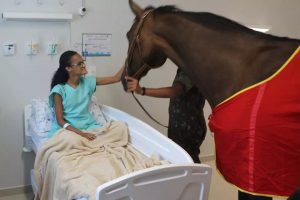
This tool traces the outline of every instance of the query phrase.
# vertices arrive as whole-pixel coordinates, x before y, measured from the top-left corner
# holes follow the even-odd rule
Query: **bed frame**
[[[120,110],[104,105],[100,105],[101,109],[109,120],[115,120],[127,122],[130,132],[130,141],[134,147],[143,153],[147,156],[154,155],[159,155],[161,159],[170,161],[173,164],[159,166],[145,169],[122,176],[99,186],[95,194],[97,200],[173,200],[177,199],[184,200],[208,200],[212,171],[210,166],[203,164],[194,164],[190,156],[179,146],[156,130],[140,120]],[[31,106],[26,104],[24,112],[25,142],[24,151],[29,152],[33,150],[34,146],[31,140],[28,120],[31,115]],[[36,185],[33,176],[31,180],[34,193],[37,193]]]

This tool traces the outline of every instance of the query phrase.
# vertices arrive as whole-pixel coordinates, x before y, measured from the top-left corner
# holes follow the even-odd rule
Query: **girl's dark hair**
[[[55,72],[51,82],[51,90],[55,85],[60,84],[65,84],[67,81],[69,77],[69,75],[66,69],[65,68],[71,65],[70,61],[72,57],[73,56],[79,53],[75,52],[76,51],[65,51],[61,56],[59,60],[59,67],[56,72]]]

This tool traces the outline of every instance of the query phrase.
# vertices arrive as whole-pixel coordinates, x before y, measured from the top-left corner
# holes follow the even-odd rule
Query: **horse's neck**
[[[183,68],[204,95],[212,107],[218,104],[240,90],[265,79],[274,73],[284,62],[291,54],[300,43],[297,41],[269,41],[246,34],[235,32],[222,32],[210,29],[178,16],[174,15],[171,18],[165,17],[161,20],[161,23],[155,33],[165,40],[163,47],[166,54],[177,66]]]

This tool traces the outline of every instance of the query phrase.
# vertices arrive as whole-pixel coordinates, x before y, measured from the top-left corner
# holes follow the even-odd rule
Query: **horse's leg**
[[[192,88],[189,91],[178,97],[173,98],[170,100],[169,113],[169,122],[168,137],[187,151],[192,158],[195,163],[200,163],[199,155],[200,153],[200,146],[205,138],[206,132],[206,125],[203,113],[204,98],[202,96],[196,89]]]
[[[299,188],[286,200],[299,200],[300,198],[300,188]]]
[[[251,194],[239,191],[238,192],[238,200],[272,200],[272,197],[257,196],[251,195]]]

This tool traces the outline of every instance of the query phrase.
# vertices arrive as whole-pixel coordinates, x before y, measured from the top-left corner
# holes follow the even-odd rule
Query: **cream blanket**
[[[87,197],[91,200],[95,199],[96,188],[100,185],[104,183],[128,173],[163,163],[154,157],[148,158],[133,148],[129,143],[128,127],[123,122],[110,122],[94,133],[98,135],[94,141],[90,141],[70,131],[65,130],[61,130],[52,138],[44,144],[37,154],[35,162],[34,171],[36,180],[39,190],[36,199],[47,200],[69,200],[82,197]]]

